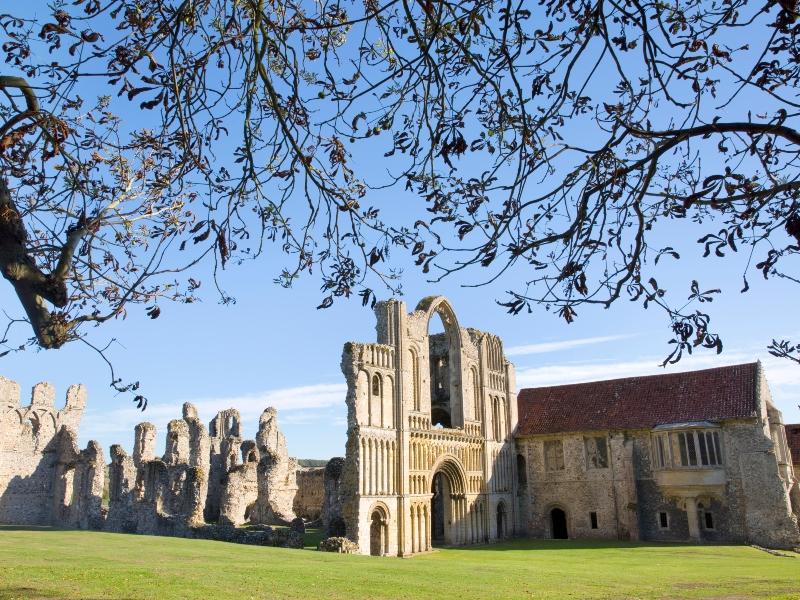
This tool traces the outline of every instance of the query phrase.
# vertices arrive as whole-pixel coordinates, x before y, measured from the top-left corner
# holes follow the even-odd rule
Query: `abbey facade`
[[[634,540],[752,543],[770,547],[799,546],[800,493],[781,414],[772,402],[760,362],[699,371],[521,390],[517,399],[513,365],[504,357],[501,339],[492,334],[460,326],[450,302],[443,297],[427,297],[410,313],[403,302],[394,300],[377,304],[377,343],[347,343],[341,365],[347,381],[348,433],[342,485],[342,515],[348,536],[364,554],[406,556],[430,550],[435,545],[483,544],[514,535],[541,538],[596,538]],[[431,334],[431,322],[440,317],[444,331]]]
[[[302,547],[305,526],[321,527],[328,536],[320,549],[386,556],[413,556],[436,547],[492,543],[512,536],[757,544],[777,548],[798,548],[800,425],[785,425],[773,402],[760,362],[689,372],[522,389],[517,396],[514,367],[505,357],[502,342],[496,335],[460,326],[451,304],[443,297],[428,297],[409,313],[401,300],[377,303],[377,343],[345,343],[341,366],[347,382],[346,402],[348,423],[345,458],[331,458],[325,466],[303,466],[290,457],[273,408],[262,411],[254,439],[244,439],[239,411],[224,409],[205,426],[193,405],[184,403],[182,417],[168,422],[163,455],[157,454],[155,425],[137,424],[132,454],[113,444],[108,463],[96,441],[79,450],[77,430],[87,401],[84,386],[71,386],[61,409],[55,406],[55,390],[47,382],[35,385],[28,405],[21,403],[19,385],[0,376],[0,524],[44,525]]]
[[[409,314],[404,302],[393,300],[377,304],[377,343],[347,343],[344,349],[341,366],[347,381],[348,435],[342,484],[346,490],[342,510],[348,536],[357,543],[363,554],[405,556],[430,550],[434,544],[459,545],[485,543],[517,534],[518,525],[514,432],[517,422],[514,366],[504,357],[501,339],[492,334],[460,326],[451,304],[443,297],[424,298]],[[431,333],[431,321],[440,321],[443,331]]]
[[[513,366],[504,356],[502,342],[496,335],[461,327],[450,303],[442,296],[424,298],[410,314],[403,302],[393,300],[377,304],[377,344],[346,343],[341,366],[347,380],[347,446],[342,484],[347,491],[342,512],[349,535],[364,554],[403,556],[429,551],[434,543],[455,545],[487,543],[517,533],[516,480],[513,433],[518,421]],[[431,321],[440,320],[444,331],[430,334]]]

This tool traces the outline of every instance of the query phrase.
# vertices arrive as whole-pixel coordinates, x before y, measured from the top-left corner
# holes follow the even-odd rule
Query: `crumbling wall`
[[[57,439],[56,462],[54,471],[53,488],[52,524],[59,526],[83,529],[101,529],[103,525],[102,496],[105,477],[105,467],[102,450],[97,442],[91,441],[84,451],[78,450],[76,431],[64,425]]]
[[[207,431],[192,404],[184,404],[182,418],[169,421],[163,455],[156,455],[156,426],[146,421],[135,426],[134,447],[130,457],[120,445],[111,446],[108,470],[108,509],[102,509],[102,497],[106,474],[101,447],[92,441],[84,451],[77,448],[77,430],[87,397],[83,386],[70,386],[64,408],[55,410],[53,386],[44,382],[33,387],[31,405],[19,406],[19,385],[0,376],[0,523],[61,526],[133,533],[192,537],[281,546],[302,547],[302,533],[273,530],[266,524],[288,524],[295,518],[293,507],[297,490],[297,462],[288,456],[285,439],[278,427],[276,410],[270,407],[261,415],[257,439],[242,441],[239,412],[231,409],[218,413]],[[305,489],[301,506],[312,506],[314,497],[318,498],[316,512],[321,512],[322,484],[321,475],[317,492]],[[252,526],[246,532],[236,528],[247,522]],[[205,524],[208,515],[220,525]]]
[[[295,514],[307,521],[315,521],[321,518],[325,493],[324,481],[325,471],[325,467],[298,467],[296,473],[297,491],[294,497],[293,508]]]
[[[241,418],[238,411],[232,408],[218,413],[209,425],[209,455],[207,493],[204,514],[206,521],[215,523],[219,518],[221,500],[227,478],[228,471],[239,464],[238,457],[242,441],[240,435],[240,428]]]
[[[38,383],[32,389],[30,406],[20,406],[19,384],[0,376],[0,523],[39,525],[54,524],[88,528],[98,526],[99,512],[104,476],[100,447],[92,441],[84,452],[78,451],[75,441],[77,430],[86,404],[86,391],[83,385],[73,385],[67,391],[65,405],[59,411],[55,407],[55,389],[47,382]]]
[[[296,460],[289,457],[283,433],[278,429],[277,410],[269,406],[262,414],[259,421],[259,428],[256,438],[256,442],[260,458],[258,465],[258,497],[251,516],[251,522],[267,524],[289,524],[295,517],[293,509],[294,497],[297,491],[296,475],[297,465]]]
[[[333,457],[327,464],[324,470],[324,478],[323,482],[324,488],[322,512],[322,529],[328,536],[339,537],[346,535],[343,513],[343,496],[342,479],[345,463],[345,459],[341,457]]]
[[[129,458],[119,446],[113,446],[110,474],[108,515],[105,526],[106,530],[165,535],[186,535],[189,528],[202,525],[207,486],[206,474],[199,464],[208,465],[201,453],[208,437],[202,424],[198,424],[194,406],[184,405],[184,419],[172,420],[168,425],[164,456],[160,459],[154,458],[155,427],[149,423],[140,423],[135,430],[134,459]]]
[[[252,440],[246,440],[241,445],[242,464],[238,464],[228,470],[220,499],[219,524],[225,526],[239,526],[252,520],[254,506],[259,496],[258,468],[259,456],[256,442]]]

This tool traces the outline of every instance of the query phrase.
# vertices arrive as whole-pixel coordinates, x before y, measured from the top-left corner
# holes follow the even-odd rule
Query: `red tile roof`
[[[749,417],[756,415],[757,407],[756,395],[758,371],[758,362],[696,371],[637,377],[520,390],[518,397],[518,409],[519,423],[517,436],[578,431],[595,431],[651,428],[661,424]]]
[[[791,452],[793,465],[800,465],[800,424],[786,424],[785,427],[787,442]]]

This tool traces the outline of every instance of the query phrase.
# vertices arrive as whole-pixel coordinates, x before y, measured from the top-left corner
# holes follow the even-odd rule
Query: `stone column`
[[[697,497],[689,497],[685,499],[685,507],[687,515],[690,539],[696,542],[700,542],[700,536],[697,506]]]

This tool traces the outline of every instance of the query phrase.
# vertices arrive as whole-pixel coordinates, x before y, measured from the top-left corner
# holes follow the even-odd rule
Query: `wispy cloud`
[[[590,345],[600,344],[634,337],[638,334],[622,334],[618,335],[601,336],[584,338],[552,342],[547,342],[509,347],[505,349],[506,356],[514,356],[549,353]]]
[[[102,439],[107,444],[109,440],[126,445],[132,436],[135,425],[144,420],[153,422],[161,435],[165,431],[168,421],[181,417],[182,404],[187,401],[194,404],[202,421],[208,423],[219,411],[229,408],[235,408],[240,412],[246,435],[255,433],[259,415],[269,406],[279,409],[279,420],[294,424],[307,423],[325,417],[322,413],[333,407],[345,406],[346,385],[342,383],[332,384],[318,384],[269,390],[243,395],[200,398],[188,398],[167,402],[152,402],[145,413],[127,407],[109,411],[106,407],[87,411],[81,427],[81,437],[88,439]]]

